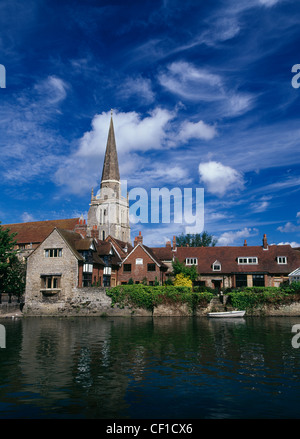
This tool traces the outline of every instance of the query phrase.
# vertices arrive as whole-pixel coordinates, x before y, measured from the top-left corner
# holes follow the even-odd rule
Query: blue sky
[[[300,88],[292,87],[292,67],[300,62],[300,2],[287,0],[187,0],[111,1],[2,0],[0,4],[0,63],[6,67],[6,88],[0,88],[0,106],[1,192],[0,217],[2,224],[29,221],[87,216],[92,186],[95,192],[99,187],[111,109],[113,109],[121,178],[126,181],[128,190],[142,186],[148,193],[153,188],[204,188],[204,229],[218,238],[218,245],[242,245],[246,238],[249,245],[261,245],[263,233],[267,234],[269,244],[289,243],[300,247],[300,215],[299,198]],[[186,231],[185,224],[132,224],[132,239],[141,229],[146,245],[163,245],[174,236]]]

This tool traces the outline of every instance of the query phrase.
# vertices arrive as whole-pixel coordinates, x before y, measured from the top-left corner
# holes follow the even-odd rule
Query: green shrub
[[[265,305],[269,305],[278,306],[294,302],[300,300],[300,294],[294,291],[299,291],[297,290],[284,291],[280,288],[276,287],[246,287],[241,290],[236,289],[228,293],[229,302],[234,308],[246,310],[250,311],[256,309],[258,309]]]
[[[107,290],[107,294],[112,300],[112,306],[116,305],[123,308],[124,306],[143,308],[152,311],[156,307],[161,304],[171,305],[175,303],[187,303],[192,313],[196,306],[206,306],[213,297],[213,294],[209,292],[195,293],[192,292],[191,288],[184,286],[172,286],[168,285],[160,286],[148,286],[141,284],[137,284],[135,285],[123,285],[111,288]]]

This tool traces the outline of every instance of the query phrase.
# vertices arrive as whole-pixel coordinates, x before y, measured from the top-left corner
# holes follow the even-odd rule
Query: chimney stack
[[[247,246],[247,240],[244,240],[244,246]]]
[[[169,248],[171,248],[171,241],[167,241],[166,243],[166,247]]]
[[[141,235],[141,231],[139,231],[139,234],[136,238],[135,236],[134,243],[134,247],[139,243],[143,244],[143,236]]]
[[[265,233],[263,236],[263,249],[267,250],[268,248],[267,237]]]
[[[177,250],[176,249],[176,237],[174,234],[173,239],[173,251]]]

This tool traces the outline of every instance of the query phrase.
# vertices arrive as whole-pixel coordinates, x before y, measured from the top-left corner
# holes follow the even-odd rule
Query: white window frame
[[[241,265],[257,265],[258,263],[258,257],[238,257],[238,264]]]
[[[135,262],[137,266],[138,265],[143,265],[143,258],[136,258]]]
[[[285,256],[277,256],[277,263],[280,264],[287,264],[287,257]]]
[[[221,264],[220,262],[216,260],[213,264],[212,267],[214,272],[215,271],[221,271]],[[220,268],[215,268],[218,267]]]
[[[91,264],[85,263],[83,266],[83,272],[86,273],[93,273],[93,264]]]
[[[185,264],[188,265],[198,265],[198,259],[196,258],[186,258],[185,260]]]

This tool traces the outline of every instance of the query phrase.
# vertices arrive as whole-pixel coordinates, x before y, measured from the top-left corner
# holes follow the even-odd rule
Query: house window
[[[213,267],[213,271],[221,271],[221,265],[219,261],[215,261],[213,264],[212,269]]]
[[[147,271],[156,271],[156,264],[152,263],[148,263],[147,266]]]
[[[110,276],[111,274],[111,267],[107,266],[105,268],[104,266],[103,273],[105,275],[106,275]]]
[[[141,258],[136,258],[135,262],[136,260],[136,265],[142,265],[143,263],[143,259]]]
[[[55,275],[43,275],[45,276],[41,276],[41,289],[59,289],[61,286],[61,276]]]
[[[260,286],[264,287],[265,286],[264,275],[257,274],[252,276],[253,280],[253,286]]]
[[[131,264],[124,264],[123,267],[123,271],[126,272],[131,272]]]
[[[247,286],[247,275],[245,274],[238,274],[240,275],[236,275],[236,287],[238,287],[238,288]]]
[[[185,262],[187,266],[188,265],[197,265],[197,258],[186,258]]]
[[[280,264],[287,264],[287,257],[285,256],[277,256],[277,263]]]
[[[83,267],[83,272],[88,273],[92,273],[93,271],[93,264],[84,264]]]
[[[45,257],[51,257],[49,258],[56,257],[62,257],[62,249],[56,248],[54,249],[45,249]]]
[[[92,273],[90,273],[84,272],[83,275],[83,287],[90,287],[92,284]]]
[[[257,264],[258,262],[258,258],[256,257],[239,257],[238,260],[238,264]]]

